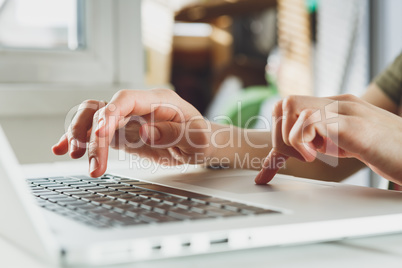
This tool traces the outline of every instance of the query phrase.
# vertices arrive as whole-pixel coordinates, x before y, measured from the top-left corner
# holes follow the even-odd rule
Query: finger
[[[166,148],[179,147],[184,161],[190,160],[187,155],[193,155],[197,150],[204,151],[209,145],[209,135],[211,132],[207,127],[204,120],[195,120],[187,123],[165,122],[146,124],[141,127],[140,131],[141,139],[147,144],[153,148],[166,149]]]
[[[191,116],[196,114],[194,108],[189,104],[183,100],[175,93],[172,90],[162,89],[156,90],[123,90],[114,95],[111,101],[102,112],[99,121],[99,127],[96,133],[100,136],[112,135],[118,126],[119,121],[128,116],[142,116],[154,113],[154,121],[164,121],[183,122]]]
[[[306,96],[289,96],[284,99],[282,103],[282,112],[283,116],[282,129],[283,141],[285,145],[291,146],[290,142],[289,137],[290,132],[298,118],[301,112],[306,109],[316,110],[323,109],[326,111],[329,107],[328,105],[335,102],[335,101],[331,99],[321,98]]]
[[[325,119],[321,118],[321,114],[320,110],[316,110],[306,109],[301,112],[297,120],[294,124],[291,130],[289,135],[289,139],[291,146],[299,152],[303,157],[305,161],[310,162],[314,161],[317,155],[317,148],[312,148],[314,144],[313,141],[316,140],[322,140],[323,136],[317,135],[316,128],[323,124],[325,125]],[[326,133],[323,133],[325,138]]]
[[[289,157],[278,152],[274,149],[271,150],[271,151],[264,162],[263,166],[261,170],[257,176],[256,175],[255,182],[256,184],[261,185],[269,183],[277,173],[281,167],[282,168],[285,164],[285,163],[288,158]]]
[[[329,156],[336,157],[348,157],[353,156],[349,149],[353,148],[348,140],[339,140],[340,135],[345,138],[347,136],[341,133],[348,133],[352,129],[349,127],[345,127],[348,121],[350,121],[350,117],[331,112],[327,112],[326,116],[330,119],[321,118],[319,111],[305,110],[301,114],[290,134],[290,141],[293,147],[296,149],[302,154],[306,161],[311,162],[317,158],[318,153]],[[344,148],[348,148],[348,150],[342,149]]]
[[[89,171],[90,177],[98,177],[104,174],[107,168],[107,162],[109,146],[110,141],[109,141],[108,137],[98,137],[95,133],[98,122],[99,112],[96,112],[93,118],[93,126],[88,146]]]
[[[80,105],[78,110],[74,118],[69,127],[67,134],[69,145],[70,156],[75,159],[82,157],[85,153],[86,149],[86,145],[88,138],[88,131],[91,129],[94,115],[100,108],[104,107],[105,103],[103,101],[91,100],[87,100]]]
[[[290,146],[286,145],[283,140],[282,127],[283,118],[282,113],[282,104],[283,103],[279,102],[275,104],[273,111],[272,137],[272,145],[276,152],[278,152],[282,154],[290,157],[294,157],[300,160],[304,161],[304,159],[302,155],[296,150]]]
[[[211,131],[206,125],[205,120],[195,120],[188,122],[184,123],[168,122],[163,122],[144,124],[140,129],[140,133],[142,140],[149,145],[157,147],[164,148],[175,146],[197,148],[208,146],[209,142],[207,138]]]
[[[55,144],[52,148],[52,152],[56,155],[63,155],[67,153],[68,151],[68,142],[67,135],[65,134],[63,134],[58,143]]]
[[[291,129],[298,116],[297,108],[297,97],[295,96],[290,96],[286,98],[278,105],[281,105],[282,109],[282,120],[281,124],[282,138],[285,145],[291,146],[288,137]]]

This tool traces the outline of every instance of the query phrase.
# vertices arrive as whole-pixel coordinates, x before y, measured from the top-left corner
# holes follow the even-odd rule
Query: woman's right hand
[[[89,162],[89,172],[92,177],[99,177],[106,172],[109,146],[116,149],[123,149],[129,153],[134,153],[166,165],[176,165],[185,163],[200,164],[211,154],[214,149],[210,144],[211,126],[193,106],[181,98],[174,91],[167,89],[155,89],[153,90],[122,90],[116,93],[108,104],[102,101],[90,100],[83,102],[65,134],[61,137],[60,141],[52,147],[53,153],[57,155],[63,155],[69,152],[72,159],[81,158],[87,150]]]

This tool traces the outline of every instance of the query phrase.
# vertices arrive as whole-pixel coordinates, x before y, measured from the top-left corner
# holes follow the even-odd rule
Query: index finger
[[[107,139],[110,137],[98,137],[95,133],[94,127],[96,126],[98,120],[98,116],[99,112],[96,112],[93,118],[93,127],[91,131],[90,139],[88,145],[89,173],[91,177],[98,177],[102,176],[105,172],[107,168],[107,161],[110,141]]]
[[[269,183],[273,178],[279,170],[279,169],[283,167],[286,161],[289,157],[288,156],[276,151],[275,149],[272,149],[265,160],[261,170],[257,176],[256,175],[255,182],[256,184],[261,185]]]
[[[109,104],[101,112],[99,116],[98,127],[95,133],[99,136],[104,136],[113,135],[122,120],[127,117],[132,116],[143,116],[148,115],[154,112],[158,113],[154,118],[160,121],[170,121],[181,122],[186,120],[185,116],[191,116],[190,105],[181,99],[174,91],[167,89],[157,89],[155,90],[122,90],[115,94]],[[167,104],[171,106],[171,110],[166,108]],[[178,110],[183,111],[178,117]],[[185,110],[188,113],[184,113]]]

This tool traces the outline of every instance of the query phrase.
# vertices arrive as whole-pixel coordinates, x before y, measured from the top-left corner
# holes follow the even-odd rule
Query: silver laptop
[[[84,175],[32,178],[24,178],[20,167],[4,134],[0,128],[0,207],[2,214],[0,225],[0,236],[48,262],[65,265],[99,265],[125,263],[134,261],[236,250],[248,248],[337,240],[346,238],[398,232],[402,231],[402,193],[376,189],[302,179],[287,176],[277,175],[270,185],[258,186],[252,183],[257,172],[232,170],[202,171],[177,175],[167,175],[145,180],[126,174],[110,174],[94,179]]]

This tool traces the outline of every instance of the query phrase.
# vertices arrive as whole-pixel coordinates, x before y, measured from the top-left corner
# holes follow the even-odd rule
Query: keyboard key
[[[250,214],[254,214],[271,213],[272,211],[273,210],[268,210],[256,207],[250,206],[245,206],[241,209],[241,213],[248,215]]]
[[[60,195],[56,196],[49,196],[48,199],[50,201],[58,202],[59,201],[77,201],[78,199],[68,196],[64,195]]]
[[[120,180],[122,184],[126,184],[136,186],[151,185],[150,183],[136,180],[126,180],[124,181]]]
[[[49,181],[49,179],[45,178],[34,178],[30,179],[26,179],[27,182],[31,182],[32,184],[32,182],[45,181]]]
[[[159,205],[161,203],[154,200],[146,200],[139,205],[143,208],[144,208],[148,210],[152,210],[153,208],[154,207]]]
[[[62,189],[58,189],[54,191],[67,195],[71,196],[76,195],[87,195],[92,193],[88,192],[87,192],[83,190],[77,189],[68,189],[66,190]]]
[[[81,189],[89,191],[103,190],[107,188],[100,186],[99,186],[95,184],[91,184],[89,185],[79,186],[79,189]]]
[[[153,211],[154,211],[161,214],[167,214],[168,211],[172,209],[172,206],[171,206],[167,204],[161,203],[159,203],[153,207]]]
[[[123,194],[121,195],[115,196],[116,199],[117,197],[117,199],[122,201],[127,202],[131,200],[135,200],[139,197],[129,194]]]
[[[102,192],[102,194],[113,197],[117,198],[122,197],[132,197],[132,195],[130,195],[124,192],[116,191],[111,191],[109,192]]]
[[[177,221],[180,219],[161,214],[154,212],[143,212],[138,218],[144,221],[153,223],[168,222],[172,222]]]
[[[146,212],[147,212],[149,211],[142,208],[137,207],[126,211],[125,212],[124,214],[130,217],[137,219],[139,218],[139,216]]]
[[[130,189],[125,189],[125,192],[132,193],[144,192],[144,189],[130,187]]]
[[[87,203],[87,204],[76,207],[76,210],[85,213],[83,212],[87,213],[87,212],[97,208],[100,207],[90,203]]]
[[[41,198],[43,196],[51,197],[49,196],[60,196],[61,194],[57,192],[49,191],[47,192],[42,193],[40,194]]]
[[[126,203],[122,203],[122,204],[114,206],[114,210],[116,210],[116,211],[121,213],[125,211],[129,211],[137,208],[137,206],[130,204]]]
[[[31,185],[33,184],[29,185],[29,187],[32,191],[37,190],[44,190],[44,188],[36,185]]]
[[[46,183],[49,184],[54,184],[54,182],[47,180],[33,180],[35,181],[31,181],[31,184],[35,185],[46,184]]]
[[[96,184],[107,187],[111,186],[115,186],[116,184],[115,182],[105,181],[101,181],[103,182],[99,182]]]
[[[177,208],[178,207],[182,207],[180,208],[188,209],[193,206],[198,206],[201,204],[190,200],[181,200],[176,203]]]
[[[226,211],[227,210],[235,212],[239,212],[243,206],[244,208],[245,206],[244,204],[236,203],[232,202],[234,203],[228,203],[223,205],[223,207]]]
[[[139,187],[160,192],[167,193],[184,197],[185,199],[190,198],[208,198],[210,197],[202,194],[187,191],[169,187],[153,184],[146,184],[148,185],[143,185],[139,186]]]
[[[58,184],[54,184],[52,185],[47,185],[46,188],[52,190],[60,189],[64,189],[67,190],[72,188],[65,185]]]
[[[71,194],[72,196],[76,198],[80,198],[84,200],[88,200],[86,198],[96,197],[100,197],[102,196],[93,193],[87,192],[77,192],[79,193],[75,193]]]
[[[109,209],[112,209],[117,206],[124,204],[123,202],[116,200],[111,201],[102,203],[101,202],[101,206]]]
[[[162,199],[161,200],[166,204],[175,205],[175,204],[184,200],[187,200],[185,199],[173,196],[167,196]]]
[[[205,214],[207,210],[211,208],[210,206],[201,204],[200,205],[191,207],[190,210],[201,214]]]
[[[48,181],[46,182],[41,182],[36,184],[39,185],[43,187],[51,186],[55,186],[56,185],[55,182]]]
[[[69,200],[61,200],[63,201],[58,201],[57,204],[64,206],[74,207],[83,206],[81,205],[86,205],[87,203],[88,202],[77,200],[73,200],[75,201]]]
[[[208,218],[208,216],[195,212],[180,208],[173,208],[167,212],[167,216],[168,215],[175,218],[182,219],[197,219]]]
[[[110,202],[114,200],[114,199],[109,198],[105,197],[97,197],[95,198],[86,198],[84,199],[89,199],[92,203],[101,204]]]
[[[140,196],[134,196],[129,199],[127,199],[128,203],[133,205],[140,206],[145,200],[149,200],[145,198]]]
[[[221,217],[223,217],[235,215],[242,215],[240,214],[225,210],[214,207],[210,207],[206,210],[206,214],[210,216]]]
[[[75,181],[79,181],[79,179],[75,179],[70,177],[52,177],[51,180],[53,180],[57,182],[62,182]]]
[[[38,196],[42,194],[45,194],[51,192],[47,190],[35,190],[31,192],[34,194],[32,195]]]
[[[71,182],[64,182],[63,184],[75,187],[80,187],[86,186],[90,185],[86,182],[78,181],[73,181]]]

